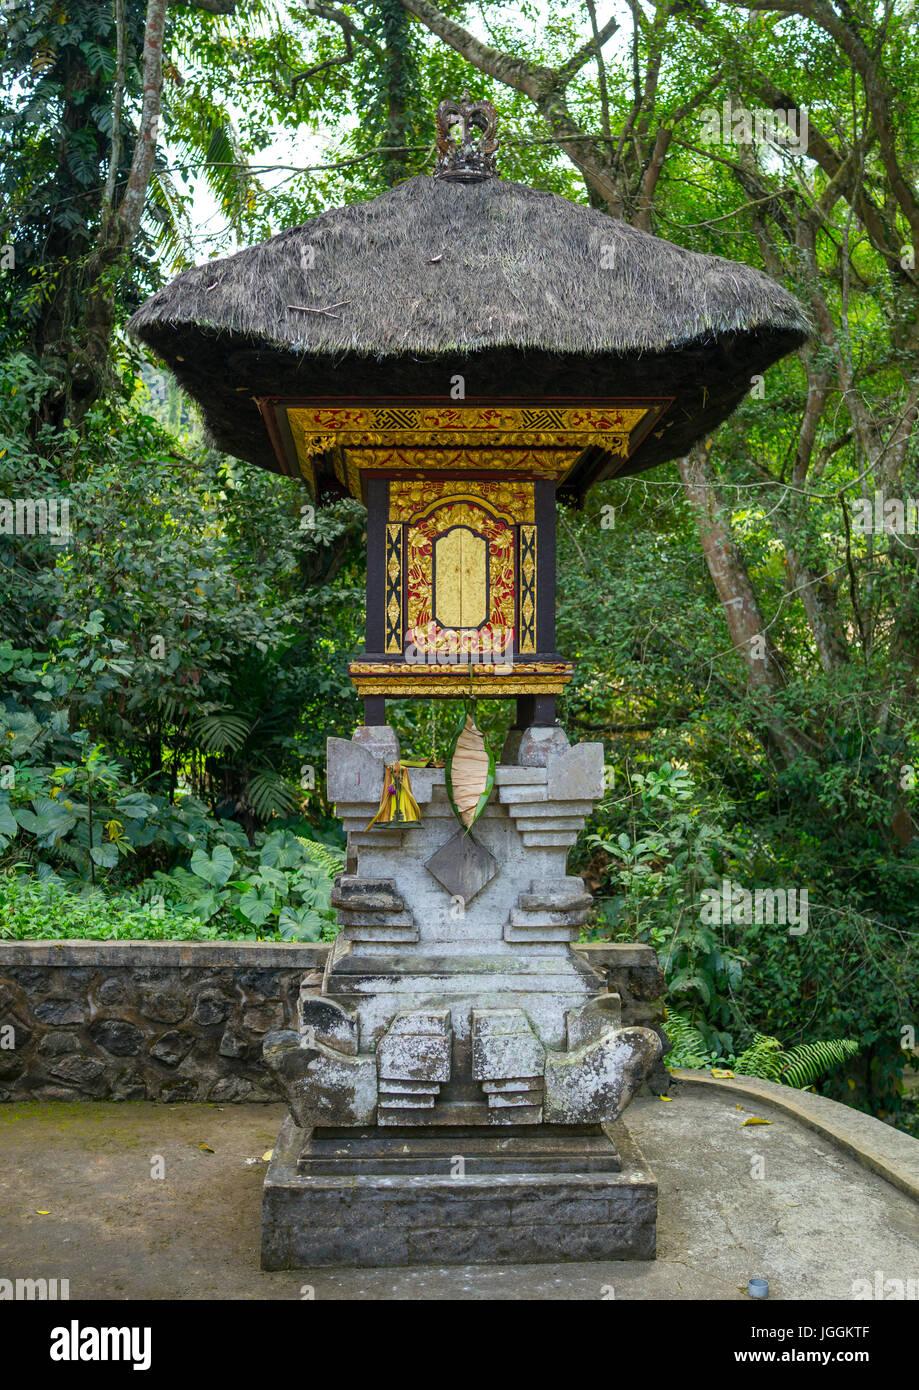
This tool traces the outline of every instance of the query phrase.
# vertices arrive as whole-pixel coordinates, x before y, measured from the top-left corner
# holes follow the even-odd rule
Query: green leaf
[[[273,913],[273,899],[269,897],[264,897],[256,892],[249,892],[242,895],[238,904],[238,910],[245,918],[256,926],[262,926]]]
[[[279,935],[285,940],[319,941],[325,922],[318,914],[307,909],[296,910],[286,907],[281,910],[279,921]]]
[[[203,849],[195,849],[191,857],[190,865],[192,872],[215,887],[222,887],[227,883],[234,871],[234,862],[232,854],[226,846],[217,845],[210,857]]]

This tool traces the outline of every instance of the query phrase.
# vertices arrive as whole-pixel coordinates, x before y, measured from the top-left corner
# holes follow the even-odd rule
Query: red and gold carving
[[[420,475],[416,478],[391,480],[389,490],[389,521],[414,523],[435,509],[442,499],[449,497],[455,502],[477,501],[494,516],[511,523],[532,523],[534,519],[534,489],[532,481],[513,478],[468,479],[464,478],[439,479]]]
[[[446,499],[439,507],[407,530],[406,557],[406,641],[420,645],[431,639],[432,624],[437,628],[434,610],[434,576],[433,553],[435,540],[453,527],[468,527],[475,535],[483,537],[488,547],[488,620],[477,627],[480,641],[492,648],[496,641],[506,644],[512,637],[515,619],[514,528],[508,522],[495,516],[477,501],[452,503]]]
[[[516,472],[562,481],[588,446],[595,446],[607,453],[627,458],[632,434],[650,413],[657,415],[664,402],[648,402],[641,404],[572,407],[554,406],[503,407],[427,406],[287,406],[287,416],[302,471],[310,472],[312,460],[319,452],[333,452],[336,473],[355,497],[361,497],[360,474],[367,471],[412,469]]]

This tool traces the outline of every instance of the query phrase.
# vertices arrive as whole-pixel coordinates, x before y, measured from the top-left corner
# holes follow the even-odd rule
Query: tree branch
[[[124,0],[114,0],[114,11],[116,34],[116,69],[114,77],[111,143],[109,163],[103,197],[103,215],[109,215],[114,207],[115,189],[122,147],[121,130],[123,105],[126,77],[126,45]]]

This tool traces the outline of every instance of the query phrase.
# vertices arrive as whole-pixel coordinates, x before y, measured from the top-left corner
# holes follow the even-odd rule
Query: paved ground
[[[794,1120],[761,1104],[755,1111],[772,1125],[741,1126],[751,1110],[739,1108],[734,1097],[682,1087],[674,1101],[636,1100],[628,1112],[629,1125],[660,1181],[659,1257],[656,1262],[381,1271],[313,1271],[265,1274],[258,1269],[260,1190],[266,1166],[261,1157],[274,1143],[282,1114],[281,1106],[156,1105],[148,1103],[25,1104],[0,1106],[0,1278],[69,1278],[71,1298],[222,1299],[298,1299],[307,1283],[324,1299],[601,1299],[711,1299],[743,1299],[750,1275],[766,1275],[775,1299],[851,1298],[854,1279],[919,1279],[919,1204]],[[165,1168],[162,1180],[150,1176],[159,1156]]]

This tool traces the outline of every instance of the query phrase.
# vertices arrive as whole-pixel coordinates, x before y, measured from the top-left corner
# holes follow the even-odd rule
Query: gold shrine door
[[[452,651],[488,662],[512,662],[514,649],[535,651],[535,540],[533,482],[517,479],[391,480],[386,545],[395,569],[396,550],[402,550],[404,625],[401,632],[387,621],[387,652],[431,658],[437,652],[445,661]],[[527,607],[518,617],[521,542],[527,549],[525,586],[533,587]],[[394,584],[388,600],[395,617],[397,597]],[[528,635],[532,645],[521,647],[521,637]]]

